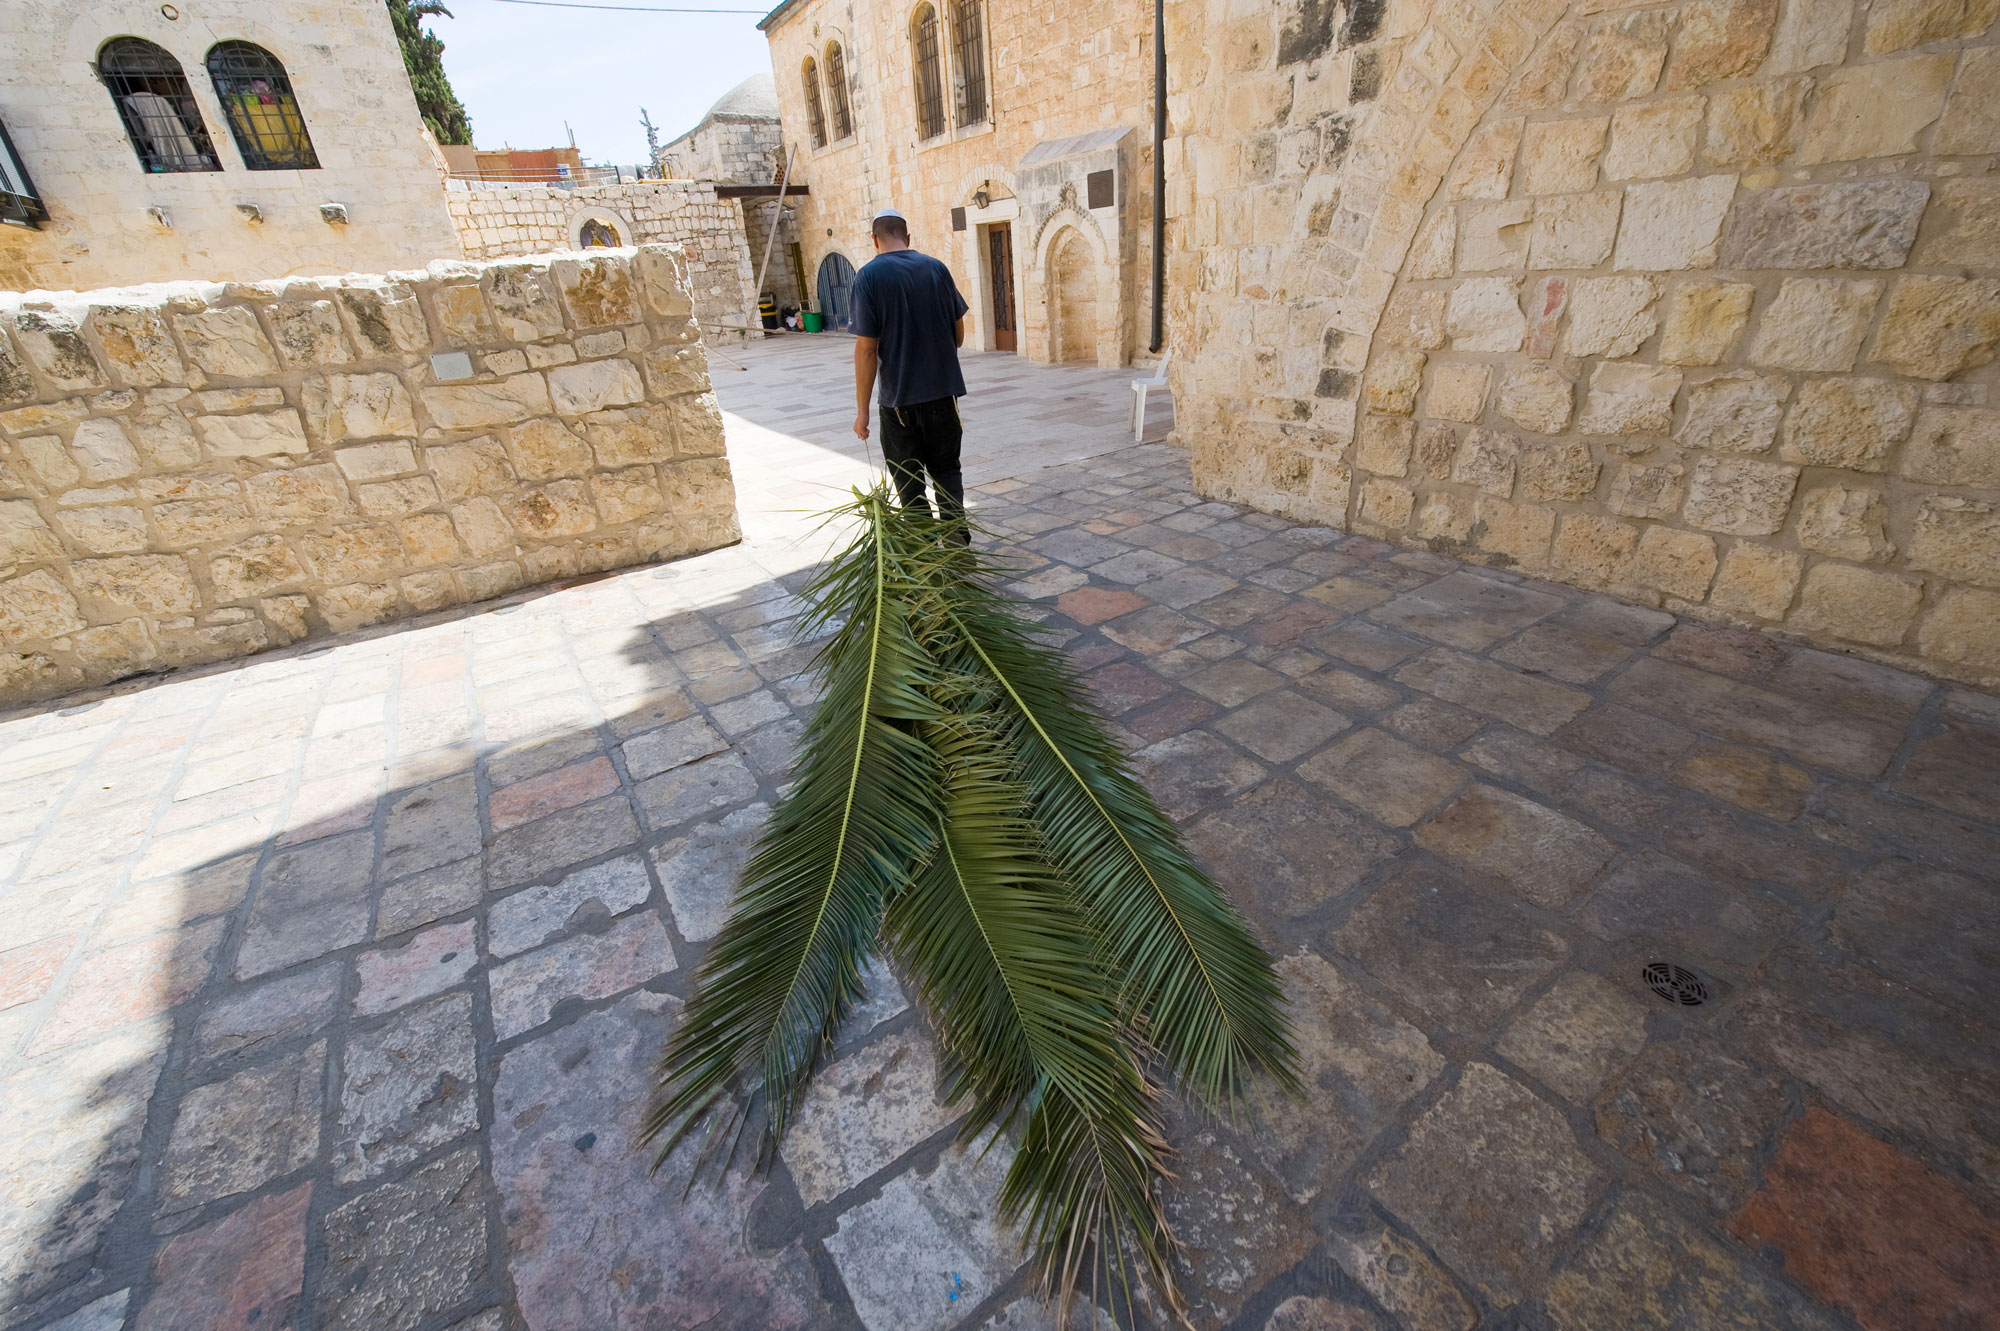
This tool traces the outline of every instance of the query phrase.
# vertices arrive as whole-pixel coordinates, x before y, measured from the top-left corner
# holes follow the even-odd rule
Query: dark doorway
[[[836,331],[850,332],[852,323],[851,289],[855,273],[852,264],[841,254],[833,253],[826,256],[819,267],[817,279],[817,300],[827,327]]]
[[[1017,335],[1014,308],[1014,276],[1011,245],[1011,226],[1007,223],[996,223],[987,228],[989,270],[994,327],[994,350],[1013,351],[1017,349]]]

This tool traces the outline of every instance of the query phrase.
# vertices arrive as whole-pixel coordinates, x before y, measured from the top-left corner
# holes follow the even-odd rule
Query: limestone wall
[[[0,226],[0,290],[70,290],[199,276],[249,281],[305,273],[378,272],[461,255],[441,197],[442,164],[426,138],[387,12],[380,0],[320,0],[308,5],[273,6],[266,0],[214,0],[171,6],[152,0],[6,0],[0,28],[0,115],[52,217],[40,230]],[[92,70],[100,46],[117,36],[138,36],[167,50],[180,64],[222,169],[149,174],[138,160],[109,91]],[[229,39],[263,46],[284,64],[321,166],[312,170],[246,170],[203,62],[211,46]],[[344,206],[345,221],[329,221],[320,210],[326,202]],[[238,208],[255,205],[255,221]],[[168,226],[148,212],[161,208]]]
[[[2000,684],[2000,257],[2000,62],[1993,0],[1693,0],[1676,4],[1351,2],[1239,17],[1219,0],[1179,15],[1203,40],[1174,81],[1184,186],[1173,199],[1175,312],[1193,353],[1177,369],[1177,408],[1202,490],[1286,512],[1991,685]]]
[[[57,295],[44,301],[0,296],[0,704],[24,701],[146,670],[220,659],[568,576],[712,548],[738,538],[733,490],[680,250],[651,247],[480,264],[438,263],[426,272],[248,285],[179,284]]]
[[[699,127],[665,146],[660,152],[661,164],[672,174],[686,179],[746,184],[773,183],[782,167],[784,155],[782,128],[777,118],[718,116],[707,117]]]
[[[738,202],[716,198],[713,182],[651,181],[571,188],[510,186],[493,189],[452,190],[444,197],[467,256],[480,260],[578,247],[580,227],[591,217],[607,221],[624,244],[676,244],[682,248],[698,320],[707,325],[755,322],[754,264]]]

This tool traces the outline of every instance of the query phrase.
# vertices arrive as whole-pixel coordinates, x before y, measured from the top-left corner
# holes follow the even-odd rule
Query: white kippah
[[[907,220],[901,212],[892,207],[885,207],[874,214],[874,220],[878,221],[884,218],[895,218],[901,220]]]

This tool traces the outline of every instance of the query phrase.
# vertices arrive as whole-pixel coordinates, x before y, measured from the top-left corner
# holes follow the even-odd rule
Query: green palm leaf
[[[1129,1288],[1135,1258],[1174,1309],[1173,1243],[1158,1196],[1169,1158],[1147,1062],[1154,1057],[1208,1106],[1232,1101],[1254,1068],[1296,1086],[1295,1055],[1271,963],[1227,899],[1190,859],[1175,828],[1138,784],[1065,658],[991,589],[995,565],[945,539],[946,523],[895,508],[881,484],[831,517],[858,519],[859,536],[807,587],[800,639],[820,639],[821,700],[804,734],[793,788],[773,813],[660,1067],[659,1095],[646,1129],[662,1160],[702,1121],[711,1124],[703,1157],[730,1161],[758,1106],[766,1111],[758,1166],[771,1162],[811,1073],[858,996],[862,964],[884,942],[939,1034],[944,1099],[965,1111],[962,1138],[1017,1130],[1021,1144],[1001,1190],[1002,1215],[1022,1226],[1046,1286],[1067,1298],[1087,1271]]]
[[[1088,1262],[1119,1261],[1128,1250],[1140,1253],[1163,1289],[1171,1289],[1167,1227],[1152,1186],[1168,1153],[1157,1123],[1157,1106],[1117,1018],[1115,978],[1098,962],[1096,944],[1065,886],[1042,859],[1035,829],[1022,818],[1025,802],[1000,718],[987,711],[921,727],[947,770],[936,855],[889,908],[886,925],[890,951],[938,1031],[946,1103],[970,1105],[960,1140],[1010,1126],[1028,1108],[1027,1147],[1017,1152],[1002,1190],[1002,1214],[1021,1225],[1048,1283],[1067,1299]]]
[[[1067,660],[985,584],[990,574],[979,555],[961,555],[958,574],[932,583],[975,666],[990,677],[1012,715],[1013,740],[1037,824],[1046,845],[1127,981],[1124,1012],[1143,1027],[1173,1071],[1205,1105],[1232,1104],[1251,1068],[1265,1070],[1289,1088],[1296,1086],[1296,1057],[1273,965],[1231,903],[1189,857],[1178,831],[1129,772],[1128,761],[1085,703],[1086,689]]]
[[[741,1092],[715,1124],[711,1141],[727,1144],[726,1160],[753,1104],[763,1103],[767,1116],[760,1163],[775,1151],[815,1062],[862,989],[858,973],[878,944],[882,912],[935,837],[938,797],[936,759],[909,728],[939,715],[923,687],[934,672],[911,632],[906,526],[894,522],[879,492],[843,511],[861,519],[861,535],[806,589],[817,608],[807,632],[838,619],[844,622],[822,653],[823,693],[803,738],[796,783],[764,829],[730,916],[702,967],[681,1023],[662,1058],[658,1100],[646,1127],[663,1161],[688,1131],[735,1089]]]

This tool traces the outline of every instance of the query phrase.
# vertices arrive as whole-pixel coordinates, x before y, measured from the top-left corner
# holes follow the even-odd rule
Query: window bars
[[[821,98],[816,65],[809,55],[803,62],[802,77],[807,106],[812,147],[817,150],[825,147],[827,142],[825,118]]]
[[[147,173],[220,171],[221,166],[179,61],[156,44],[132,37],[120,37],[106,43],[98,53],[97,72],[110,93],[135,152]]]
[[[212,47],[205,62],[246,168],[251,170],[316,169],[319,164],[286,71],[278,59],[259,46],[243,41],[225,41]]]
[[[0,222],[34,229],[48,219],[48,213],[11,141],[4,124],[0,124]]]
[[[851,136],[854,131],[846,79],[844,53],[839,43],[829,43],[826,52],[827,85],[832,107],[832,127],[835,140],[843,140]]]
[[[943,101],[941,59],[936,10],[926,3],[917,10],[912,26],[919,135],[922,140],[942,135],[947,129]]]
[[[987,93],[984,63],[984,40],[980,0],[956,0],[954,25],[957,42],[957,69],[958,123],[962,126],[982,123],[988,118]]]

